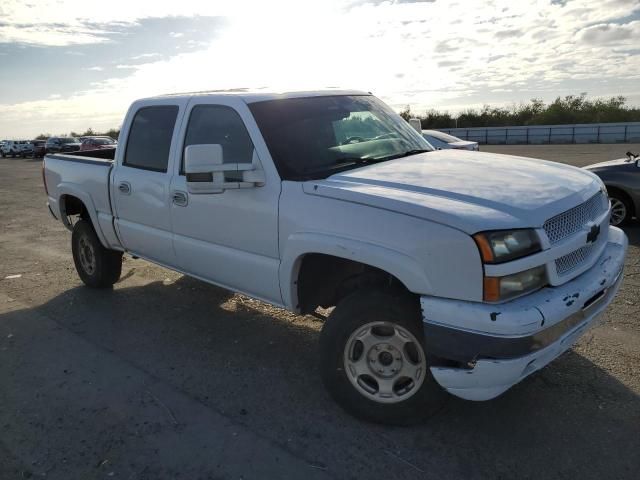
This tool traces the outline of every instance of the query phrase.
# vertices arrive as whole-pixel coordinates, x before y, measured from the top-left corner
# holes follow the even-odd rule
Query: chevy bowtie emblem
[[[595,243],[600,233],[600,226],[598,225],[593,225],[587,235],[586,242],[589,243]]]

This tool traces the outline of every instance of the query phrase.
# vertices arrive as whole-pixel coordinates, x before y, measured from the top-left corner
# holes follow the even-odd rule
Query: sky
[[[282,0],[177,0],[111,0],[105,3],[88,0],[2,0],[0,7],[0,139],[29,138],[41,133],[58,134],[92,128],[98,131],[120,126],[129,103],[138,98],[168,93],[221,89],[245,88],[281,91],[335,87],[370,91],[399,111],[409,105],[418,115],[431,108],[455,112],[488,104],[504,105],[585,92],[592,96],[624,95],[632,105],[640,105],[640,0]]]

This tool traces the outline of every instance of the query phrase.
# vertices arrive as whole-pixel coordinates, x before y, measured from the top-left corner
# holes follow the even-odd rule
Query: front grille
[[[605,199],[602,190],[583,203],[551,218],[546,221],[543,226],[549,240],[552,245],[576,233],[582,229],[585,224],[594,220],[605,211],[606,207]]]
[[[559,276],[564,276],[583,264],[591,255],[596,245],[597,244],[589,244],[581,247],[574,251],[555,260],[556,271]]]

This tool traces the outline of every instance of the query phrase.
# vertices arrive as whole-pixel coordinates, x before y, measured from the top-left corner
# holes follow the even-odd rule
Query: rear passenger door
[[[125,123],[128,127],[128,132],[123,132],[126,139],[123,152],[119,152],[117,166],[112,177],[111,191],[115,209],[117,231],[125,249],[137,255],[167,266],[177,266],[172,237],[170,185],[172,177],[174,138],[177,134],[183,106],[180,102],[163,99],[144,104],[139,110],[134,108],[128,113],[134,117]]]

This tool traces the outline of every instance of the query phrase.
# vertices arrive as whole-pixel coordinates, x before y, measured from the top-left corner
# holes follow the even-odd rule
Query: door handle
[[[122,193],[128,195],[131,193],[131,187],[129,183],[127,182],[121,182],[118,186],[118,190]]]
[[[188,205],[188,197],[187,193],[180,191],[174,191],[171,196],[172,200],[172,201],[175,205],[184,207]]]

